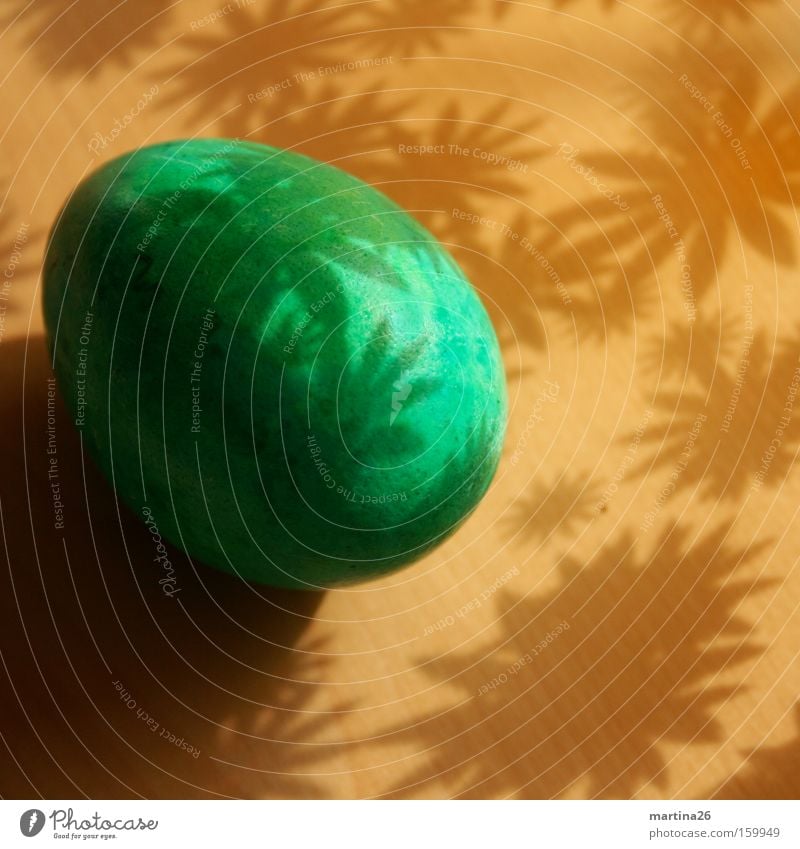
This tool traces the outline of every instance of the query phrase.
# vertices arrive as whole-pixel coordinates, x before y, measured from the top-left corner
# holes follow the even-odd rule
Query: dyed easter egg
[[[237,140],[201,139],[154,145],[112,160],[81,183],[61,211],[49,239],[44,274],[44,311],[49,344],[60,389],[86,447],[124,501],[159,534],[201,562],[256,582],[299,588],[331,587],[377,577],[417,560],[456,530],[485,494],[499,461],[506,419],[505,381],[497,340],[480,299],[450,256],[422,226],[383,194],[337,168],[291,152]]]

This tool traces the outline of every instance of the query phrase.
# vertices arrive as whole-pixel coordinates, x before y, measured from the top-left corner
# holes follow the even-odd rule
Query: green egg
[[[150,527],[197,560],[255,582],[298,588],[334,587],[377,577],[417,560],[456,530],[485,494],[499,462],[506,420],[505,378],[495,333],[478,296],[449,255],[427,231],[386,196],[339,169],[291,152],[237,140],[197,139],[148,146],[109,162],[81,183],[63,208],[49,238],[44,275],[44,311],[50,350],[60,388],[86,448],[122,498]]]

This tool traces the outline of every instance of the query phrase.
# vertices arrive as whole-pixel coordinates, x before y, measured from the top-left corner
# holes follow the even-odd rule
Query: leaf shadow
[[[616,5],[616,0],[598,0],[598,4],[602,7],[604,11],[611,11],[615,9]],[[555,9],[563,9],[574,3],[576,0],[551,0]]]
[[[579,217],[576,209],[567,214],[557,213],[537,222],[526,209],[521,209],[509,225],[514,236],[504,239],[500,262],[526,290],[528,296],[515,324],[515,329],[524,344],[534,347],[540,345],[542,314],[548,326],[554,321],[575,329],[582,340],[595,343],[608,342],[612,336],[628,334],[633,327],[653,313],[658,304],[658,294],[637,265],[621,265],[613,279],[609,279],[601,262],[608,244],[606,234],[600,234],[592,243],[573,242],[570,236]]]
[[[16,34],[46,72],[65,72],[73,75],[98,73],[109,65],[127,70],[163,46],[165,42],[163,31],[171,19],[176,3],[172,0],[138,0],[134,3],[115,0],[81,0],[68,4],[50,0],[38,0],[24,4],[5,4],[0,15],[0,24]]]
[[[751,341],[745,336],[736,364],[728,368],[714,363],[714,372],[698,387],[684,387],[659,393],[654,405],[658,414],[642,441],[651,446],[650,456],[656,468],[673,469],[673,476],[681,487],[698,487],[709,497],[741,500],[748,490],[755,491],[766,485],[778,485],[790,470],[800,439],[800,432],[792,414],[800,367],[796,346],[788,341],[769,342],[764,333],[757,331]]]
[[[657,375],[653,385],[660,385],[662,381],[694,380],[705,386],[713,376],[714,371],[724,364],[729,365],[736,361],[741,334],[736,320],[728,313],[724,314],[701,308],[690,320],[685,317],[668,321],[663,335],[655,335],[644,350],[642,357],[642,367],[648,374]]]
[[[407,206],[426,208],[443,207],[447,215],[435,222],[437,235],[446,240],[460,235],[459,219],[451,213],[461,210],[474,215],[487,202],[498,197],[515,198],[526,186],[530,179],[529,170],[546,154],[546,145],[535,135],[544,125],[539,116],[510,120],[509,104],[500,99],[481,110],[472,109],[467,113],[459,99],[448,98],[431,118],[420,116],[405,118],[392,139],[392,157],[379,159],[373,169],[373,180],[398,181],[397,191],[404,192],[398,201]],[[421,147],[435,152],[421,154],[414,152]],[[386,190],[391,194],[394,187],[390,185]]]
[[[216,116],[228,135],[240,137],[283,105],[288,97],[293,102],[310,81],[319,77],[320,69],[341,63],[343,53],[358,52],[360,10],[369,0],[320,7],[314,0],[294,0],[281,6],[274,4],[245,6],[210,25],[190,32],[176,46],[173,71],[165,83],[163,101],[183,116],[187,126],[207,126],[210,116]]]
[[[600,485],[593,481],[587,481],[582,475],[565,471],[560,477],[549,482],[542,480],[539,475],[515,500],[506,518],[506,524],[509,531],[517,531],[526,542],[535,540],[539,543],[544,543],[563,536],[574,539],[597,515],[602,508]]]
[[[406,0],[402,3],[395,3],[390,0],[382,0],[370,8],[367,24],[373,28],[373,36],[378,49],[397,51],[404,54],[417,54],[429,51],[438,52],[442,50],[449,29],[466,27],[476,12],[486,13],[488,7],[489,17],[500,21],[510,10],[509,4],[496,0],[488,4],[469,0],[437,0],[436,4],[425,0]]]
[[[775,4],[779,0],[741,0],[734,3],[722,3],[717,0],[694,0],[690,3],[678,0],[662,4],[668,13],[669,20],[684,30],[696,33],[708,27],[710,32],[717,33],[717,26],[733,20],[742,21],[749,21],[752,7],[764,7]],[[613,11],[617,5],[616,0],[597,0],[597,4],[605,11]],[[577,0],[551,0],[555,9],[563,9],[574,4]]]
[[[778,5],[778,0],[743,0],[733,3],[720,3],[713,0],[692,0],[692,4],[681,2],[674,2],[667,6],[667,21],[689,37],[700,35],[702,37],[719,36],[720,30],[731,24],[747,24],[753,22],[753,18],[758,19],[760,10],[767,10]]]
[[[762,651],[750,638],[750,624],[742,610],[742,601],[775,585],[773,579],[745,577],[742,567],[744,558],[758,558],[767,541],[743,550],[728,541],[729,527],[719,527],[694,540],[680,527],[671,527],[647,556],[628,533],[604,547],[587,563],[567,558],[560,569],[557,587],[534,588],[523,599],[504,592],[498,599],[498,621],[504,636],[469,651],[455,650],[420,662],[437,685],[451,691],[451,707],[435,715],[419,715],[410,723],[392,730],[400,738],[414,738],[416,755],[390,795],[400,797],[425,795],[432,782],[446,781],[453,795],[463,798],[555,798],[578,795],[582,798],[630,798],[642,792],[652,799],[665,791],[670,770],[679,768],[680,754],[695,742],[725,739],[717,713],[741,685],[730,680]]]
[[[746,754],[746,762],[743,768],[734,773],[711,794],[711,798],[730,799],[789,799],[796,800],[800,794],[800,777],[797,770],[797,764],[800,760],[800,734],[796,734],[794,738],[782,745],[760,747]],[[796,705],[794,711],[796,719],[796,726],[800,731],[800,705]]]
[[[561,277],[575,303],[574,310],[585,334],[630,330],[636,320],[648,318],[663,297],[673,298],[700,310],[705,297],[719,288],[725,263],[751,250],[780,267],[791,265],[798,255],[790,218],[800,184],[800,132],[793,116],[800,101],[800,86],[794,85],[778,96],[762,93],[760,78],[729,56],[730,51],[718,50],[712,56],[727,72],[709,71],[710,58],[687,51],[667,58],[684,73],[643,79],[660,93],[657,103],[627,94],[629,112],[641,137],[635,145],[621,145],[613,151],[584,150],[563,142],[555,156],[587,181],[586,197],[555,209],[539,227],[538,248]],[[620,199],[615,203],[587,186],[596,183]],[[553,298],[544,308],[559,307]],[[601,314],[599,302],[609,302]]]

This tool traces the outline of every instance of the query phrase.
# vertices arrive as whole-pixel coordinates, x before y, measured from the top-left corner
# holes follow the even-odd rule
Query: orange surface
[[[1,515],[5,556],[0,603],[3,692],[0,791],[4,796],[323,797],[797,797],[800,783],[798,503],[800,274],[796,201],[800,190],[800,18],[795,0],[469,2],[464,0],[364,0],[340,3],[183,0],[20,2],[0,10],[3,125],[0,183],[5,271],[0,282]],[[512,405],[505,458],[485,503],[456,536],[419,564],[384,581],[318,597],[256,590],[176,559],[181,602],[163,597],[147,528],[123,508],[88,459],[59,399],[49,399],[38,276],[47,229],[72,186],[97,164],[143,143],[196,135],[233,135],[289,147],[336,164],[385,190],[442,239],[480,290],[503,343]],[[48,448],[55,446],[65,530],[55,527]]]

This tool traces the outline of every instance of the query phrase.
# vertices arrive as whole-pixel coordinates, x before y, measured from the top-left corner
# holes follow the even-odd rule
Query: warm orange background
[[[797,198],[800,191],[800,7],[794,0],[665,0],[661,2],[374,0],[335,3],[198,0],[79,0],[73,3],[4,2],[0,41],[4,277],[0,278],[1,529],[8,563],[0,587],[3,694],[0,793],[5,796],[486,797],[796,797],[800,788],[800,622],[798,410],[781,424],[800,362]],[[503,343],[512,406],[506,452],[493,489],[466,527],[432,556],[388,580],[318,597],[256,590],[180,563],[181,605],[161,595],[147,529],[125,510],[86,458],[62,405],[56,407],[56,442],[67,530],[55,530],[47,472],[47,367],[39,302],[39,272],[46,230],[71,187],[97,164],[143,143],[195,135],[244,136],[328,160],[385,190],[443,240],[481,292]],[[117,680],[154,722],[201,751],[198,759],[159,737],[119,699]],[[444,145],[444,153],[404,153],[413,144]],[[457,219],[454,209],[491,219],[483,224]]]

